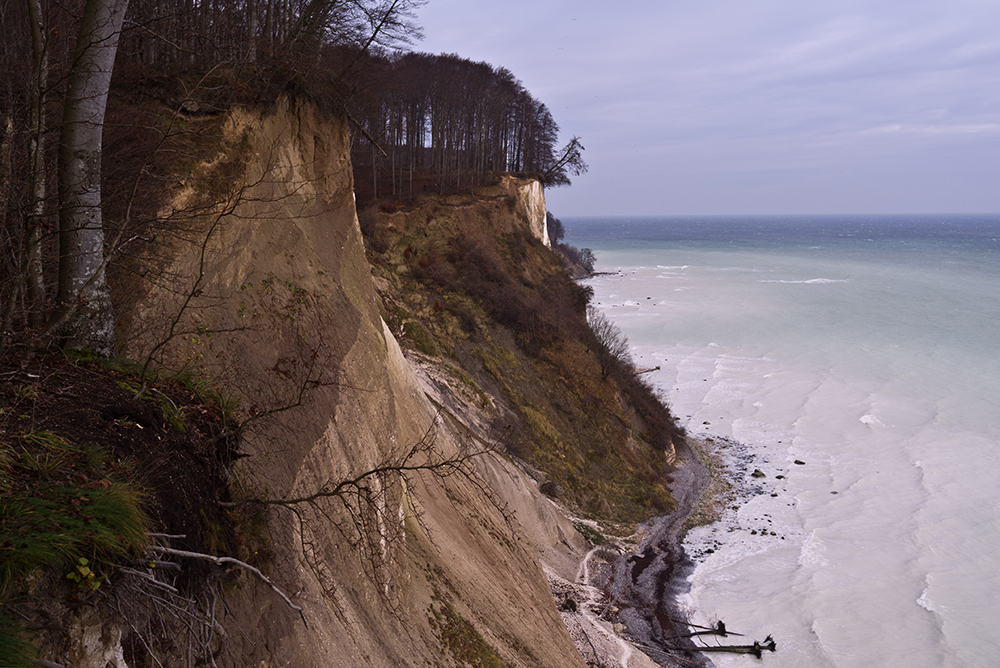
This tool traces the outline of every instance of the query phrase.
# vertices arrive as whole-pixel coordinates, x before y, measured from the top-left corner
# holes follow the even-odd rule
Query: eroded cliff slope
[[[232,112],[226,122],[227,151],[240,153],[245,165],[228,194],[136,266],[137,273],[156,277],[133,292],[124,340],[131,358],[153,357],[168,369],[196,369],[239,397],[245,423],[243,458],[233,471],[234,498],[289,501],[268,507],[269,560],[258,565],[304,610],[305,622],[269,589],[247,576],[228,593],[227,639],[216,661],[221,665],[354,666],[482,665],[577,666],[583,664],[556,610],[538,560],[538,550],[583,549],[584,543],[521,469],[487,447],[494,437],[458,420],[432,400],[383,319],[384,305],[374,286],[354,207],[346,121],[319,116],[313,107],[284,100],[268,113]],[[175,210],[198,196],[196,183],[175,198]],[[363,475],[344,494],[315,495]],[[201,169],[232,162],[222,154]],[[434,468],[440,460],[456,464],[450,468]]]

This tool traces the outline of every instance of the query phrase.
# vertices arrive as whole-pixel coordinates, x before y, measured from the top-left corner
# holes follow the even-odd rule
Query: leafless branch
[[[236,565],[251,572],[280,596],[290,608],[298,612],[305,624],[305,617],[302,608],[294,604],[287,595],[283,592],[266,576],[256,568],[240,560],[230,557],[219,557],[202,553],[187,551],[152,544],[148,549],[152,552],[180,557],[204,560],[220,565],[231,564]]]

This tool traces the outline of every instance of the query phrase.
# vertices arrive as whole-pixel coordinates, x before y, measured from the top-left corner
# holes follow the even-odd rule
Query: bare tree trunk
[[[42,220],[46,196],[47,184],[45,158],[46,150],[45,93],[48,83],[48,41],[41,0],[29,0],[28,5],[32,43],[32,63],[30,101],[30,129],[29,152],[30,165],[29,182],[30,202],[25,216],[23,241],[24,247],[23,258],[26,274],[26,291],[29,324],[33,327],[40,327],[45,319],[42,304],[45,294],[42,265],[39,251],[43,229]]]
[[[259,5],[258,0],[248,0],[247,5],[247,35],[246,50],[244,55],[245,61],[249,64],[255,64],[257,61],[257,52],[259,41]]]
[[[12,181],[11,147],[14,124],[10,111],[4,117],[3,128],[0,132],[3,136],[0,140],[0,230],[4,226],[11,181]]]
[[[67,329],[59,332],[69,347],[91,348],[103,354],[112,354],[114,345],[113,314],[104,269],[104,239],[101,200],[102,135],[108,94],[119,38],[128,0],[87,0],[85,7],[64,105],[59,151],[59,259],[58,312],[52,324],[65,323]]]
[[[13,175],[11,157],[14,124],[10,110],[6,114],[3,132],[3,137],[0,141],[0,230],[4,227],[6,222],[5,218]],[[20,289],[23,283],[24,266],[20,266],[19,274],[12,283],[8,291],[7,303],[0,311],[0,353],[4,350],[10,332],[16,306],[20,296]]]

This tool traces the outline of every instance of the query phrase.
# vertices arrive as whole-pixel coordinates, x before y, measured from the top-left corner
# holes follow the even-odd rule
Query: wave
[[[885,427],[885,424],[876,416],[872,413],[868,413],[859,418],[860,422],[870,427],[881,426]]]
[[[851,279],[838,279],[816,278],[815,279],[801,280],[784,280],[780,279],[764,280],[757,281],[761,283],[795,284],[830,284],[851,282]]]
[[[797,561],[798,566],[803,567],[809,567],[821,569],[829,565],[829,563],[825,557],[826,549],[825,545],[816,535],[816,530],[812,530],[807,535],[805,539],[801,544],[800,551]]]
[[[938,612],[929,596],[929,587],[926,587],[921,594],[921,595],[916,602],[922,608],[930,612],[934,613]]]

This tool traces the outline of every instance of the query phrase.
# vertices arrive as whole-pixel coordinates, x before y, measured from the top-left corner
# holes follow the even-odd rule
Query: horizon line
[[[874,213],[870,212],[836,213],[625,213],[603,214],[563,214],[557,215],[548,209],[548,212],[559,218],[627,218],[701,218],[724,217],[803,217],[882,216],[912,216],[916,217],[945,216],[1000,216],[1000,211],[986,212],[958,212],[954,211],[936,212],[886,212]]]

